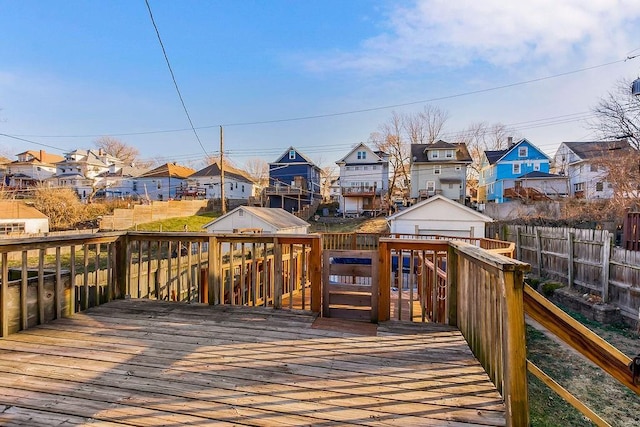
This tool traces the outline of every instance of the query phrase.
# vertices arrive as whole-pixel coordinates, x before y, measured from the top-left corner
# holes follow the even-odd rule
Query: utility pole
[[[223,132],[223,128],[224,127],[220,126],[220,162],[219,166],[220,172],[220,181],[221,213],[222,215],[226,214],[225,190],[224,181],[224,162],[223,158],[224,146],[223,139],[224,141]]]

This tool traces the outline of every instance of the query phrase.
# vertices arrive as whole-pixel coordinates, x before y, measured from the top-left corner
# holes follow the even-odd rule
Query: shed
[[[49,233],[49,218],[44,214],[38,210],[20,201],[8,200],[2,200],[0,203],[0,235],[28,234],[45,233]]]
[[[434,235],[485,238],[485,224],[493,221],[493,219],[455,201],[441,195],[437,195],[420,202],[387,218],[391,233],[408,234]]]
[[[241,206],[210,222],[203,226],[209,233],[225,233],[256,232],[268,234],[307,234],[310,224],[281,208],[273,208],[246,206]]]

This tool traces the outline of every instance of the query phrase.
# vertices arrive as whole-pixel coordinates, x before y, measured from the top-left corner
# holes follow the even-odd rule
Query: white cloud
[[[511,2],[503,0],[417,0],[409,7],[396,7],[388,16],[387,31],[363,41],[358,52],[335,52],[307,62],[308,67],[315,70],[340,69],[370,72],[385,72],[422,66],[457,67],[476,62],[481,62],[501,67],[522,63],[557,61],[561,66],[571,62],[577,68],[586,63],[592,64],[613,59],[622,59],[630,50],[638,48],[640,31],[640,10],[635,0],[531,0],[527,2]]]

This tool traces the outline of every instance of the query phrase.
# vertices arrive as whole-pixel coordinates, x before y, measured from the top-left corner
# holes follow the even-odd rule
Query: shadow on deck
[[[350,327],[351,321],[316,321],[316,315],[295,311],[256,307],[213,306],[144,300],[119,300],[0,339],[0,425],[65,425],[74,424],[170,426],[195,425],[437,425],[441,426],[506,425],[503,401],[459,331],[446,325],[391,321],[363,328]]]

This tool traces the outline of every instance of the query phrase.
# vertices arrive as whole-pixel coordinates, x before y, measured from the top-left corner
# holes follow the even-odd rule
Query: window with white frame
[[[445,158],[453,158],[454,151],[452,150],[446,150],[445,154]]]
[[[579,192],[584,191],[584,183],[575,183],[574,186],[574,192]]]
[[[600,192],[602,192],[604,187],[603,182],[599,181],[601,182],[596,182],[595,191]]]
[[[518,150],[518,157],[527,157],[528,155],[528,147],[524,146],[526,147],[519,147]]]
[[[435,181],[427,181],[426,184],[426,190],[429,192],[435,192]]]
[[[533,167],[534,171],[540,171],[540,163],[538,162],[534,162]]]
[[[292,160],[296,158],[296,155],[295,150],[290,150],[289,153],[289,159]]]
[[[514,163],[512,166],[512,170],[513,174],[520,174],[521,172],[521,167],[520,163]]]
[[[439,152],[438,150],[434,150],[430,152],[430,157],[431,159],[435,159],[439,158]]]
[[[366,151],[358,151],[357,154],[357,159],[360,160],[366,159]]]
[[[455,171],[461,171],[461,167],[462,166],[459,165],[455,166]],[[484,173],[483,171],[483,175],[484,177]]]
[[[433,173],[436,174],[441,174],[441,165],[434,165]]]

